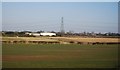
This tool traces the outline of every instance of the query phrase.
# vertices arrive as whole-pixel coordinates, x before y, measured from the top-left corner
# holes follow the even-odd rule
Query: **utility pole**
[[[65,32],[64,29],[64,20],[62,16],[61,19],[61,35],[63,36]]]

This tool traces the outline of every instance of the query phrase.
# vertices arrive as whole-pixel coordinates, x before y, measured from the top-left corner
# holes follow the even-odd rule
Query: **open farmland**
[[[3,44],[2,48],[3,68],[114,68],[118,66],[118,44],[108,45],[88,45],[70,44]]]
[[[77,37],[3,37],[2,40],[3,43],[26,43],[27,44],[31,43],[44,44],[52,43],[56,44],[54,43],[67,44],[73,43],[80,44],[120,44],[119,39],[120,38],[91,38],[87,37],[89,38]]]
[[[93,38],[87,37],[89,38],[85,37],[87,38],[79,37],[53,37],[53,39],[56,39],[66,41],[73,41],[86,42],[118,42],[118,38]]]
[[[16,40],[14,41],[57,41],[52,39],[51,39],[48,37],[2,37],[3,42],[5,40],[12,41]]]

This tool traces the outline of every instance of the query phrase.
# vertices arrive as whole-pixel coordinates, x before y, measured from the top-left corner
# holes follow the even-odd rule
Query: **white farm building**
[[[56,36],[56,33],[40,33],[40,36]]]
[[[56,33],[51,33],[45,32],[47,33],[24,33],[31,36],[56,36]]]

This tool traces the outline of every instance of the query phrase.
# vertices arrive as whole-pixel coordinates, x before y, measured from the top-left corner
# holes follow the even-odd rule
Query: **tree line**
[[[87,32],[75,33],[70,31],[65,33],[64,34],[60,32],[50,31],[48,32],[52,33],[56,33],[57,36],[69,36],[67,37],[72,36],[76,36],[89,37],[120,37],[120,33],[114,33],[110,32],[106,33],[101,33]],[[15,36],[22,37],[31,37],[28,35],[25,34],[27,33],[42,33],[45,31],[39,31],[35,32],[29,31],[19,31],[21,32],[15,31],[4,31],[0,32],[0,33],[2,36],[11,37],[17,37]]]

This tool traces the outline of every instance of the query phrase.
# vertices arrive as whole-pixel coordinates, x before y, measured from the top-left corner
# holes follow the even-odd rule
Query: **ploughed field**
[[[105,45],[88,45],[70,44],[2,44],[2,57],[3,65],[2,63],[3,68],[114,68],[118,66],[118,44],[113,44],[109,45],[103,44]]]

